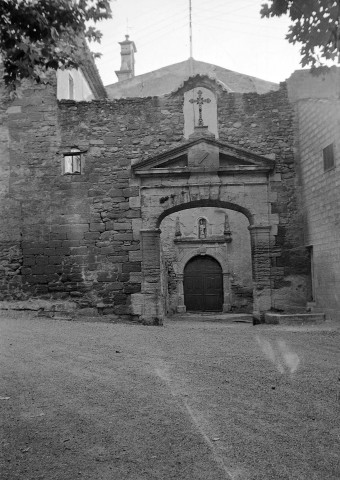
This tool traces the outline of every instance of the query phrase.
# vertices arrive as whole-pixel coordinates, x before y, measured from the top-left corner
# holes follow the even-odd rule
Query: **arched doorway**
[[[222,269],[219,263],[213,258],[209,256],[203,256],[199,255],[192,258],[185,266],[183,282],[184,290],[184,301],[187,311],[222,311],[223,303],[223,280]]]

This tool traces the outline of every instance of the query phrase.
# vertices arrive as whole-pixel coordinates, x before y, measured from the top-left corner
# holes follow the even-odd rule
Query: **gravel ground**
[[[76,479],[99,480],[253,480],[295,479],[300,480],[340,480],[340,425],[339,421],[340,399],[340,326],[326,324],[312,327],[291,327],[187,321],[167,321],[164,327],[147,327],[139,325],[63,321],[35,317],[31,314],[8,314],[0,317],[1,374],[0,395],[1,423],[1,446],[0,475],[2,480],[72,480]]]

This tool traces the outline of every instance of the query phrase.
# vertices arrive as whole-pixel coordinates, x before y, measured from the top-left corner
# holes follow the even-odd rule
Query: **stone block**
[[[51,264],[44,266],[44,270],[46,275],[57,273],[57,274],[61,274],[63,268],[61,264],[55,265],[49,265]]]
[[[325,313],[285,313],[287,314],[267,312],[264,316],[265,320],[265,323],[270,324],[293,325],[298,325],[319,324],[325,321]]]
[[[139,197],[139,187],[138,187],[134,186],[136,187],[131,187],[123,189],[123,195],[126,197]]]
[[[122,273],[139,272],[141,271],[141,262],[128,262],[122,265]]]
[[[131,222],[121,222],[123,223],[117,222],[113,222],[113,229],[116,230],[131,230]]]
[[[112,236],[111,232],[107,231],[100,233],[100,241],[104,242],[108,242],[109,245],[111,240]],[[97,242],[98,247],[99,245],[99,243],[101,242]]]
[[[114,281],[116,282],[112,282],[105,284],[105,290],[109,290],[118,291],[123,290],[124,284],[122,282]]]
[[[54,248],[62,246],[62,241],[60,240],[50,240],[48,243],[48,244],[50,248]]]
[[[80,240],[84,238],[84,232],[82,231],[76,230],[72,230],[74,231],[70,231],[66,232],[66,239],[73,240]]]
[[[48,265],[34,265],[33,267],[32,265],[31,273],[34,275],[45,275],[50,272],[48,270]]]
[[[11,115],[13,114],[17,114],[22,112],[22,107],[20,106],[12,106],[7,109],[6,113]]]
[[[130,305],[122,304],[116,304],[114,308],[115,314],[120,316],[123,315],[129,315],[130,313]]]
[[[29,255],[35,255],[46,254],[45,251],[44,247],[40,247],[40,246],[35,247],[29,246],[31,247],[23,247],[22,251],[24,256]],[[53,251],[54,253],[54,249],[50,249]]]
[[[49,259],[49,264],[51,265],[55,264],[59,264],[59,266],[62,262],[63,258],[62,256],[52,256],[48,257]]]
[[[131,294],[137,293],[141,291],[141,284],[139,283],[129,283],[124,286],[124,293]]]
[[[118,276],[118,280],[122,282],[128,282],[130,280],[131,274],[127,273],[120,273]]]
[[[140,240],[140,230],[142,227],[142,219],[138,218],[139,219],[136,218],[132,219],[132,226],[133,236],[133,240]]]
[[[50,234],[51,241],[52,240],[58,240],[56,241],[62,240],[60,241],[67,239],[67,235],[66,232],[54,232]]]
[[[138,242],[131,242],[131,244],[123,245],[121,247],[122,251],[135,251],[140,250],[140,243]]]
[[[70,254],[70,250],[69,248],[65,246],[60,246],[62,247],[57,247],[56,246],[54,255],[62,256],[63,255],[68,255]],[[84,246],[83,248],[85,248]]]
[[[48,257],[46,256],[37,256],[36,259],[35,263],[38,265],[47,265],[48,263]]]
[[[140,218],[141,216],[141,210],[138,208],[131,208],[125,213],[125,217],[128,218],[134,219],[136,218]]]
[[[94,231],[96,232],[90,231],[92,232],[84,232],[84,239],[87,240],[92,241],[97,240],[100,236],[100,232],[98,231]]]
[[[35,265],[36,261],[35,257],[33,256],[24,256],[23,259],[23,264],[24,266],[28,266]]]
[[[111,282],[116,281],[118,277],[118,273],[109,271],[104,271],[106,272],[98,272],[97,279],[98,282]]]
[[[86,255],[90,252],[89,251],[88,247],[84,246],[76,246],[72,247],[68,248],[70,249],[65,249],[66,251],[67,252],[72,255]],[[57,254],[57,251],[56,252]]]
[[[121,197],[124,200],[123,190],[118,188],[113,187],[113,188],[110,189],[108,193],[108,196],[113,198],[117,197]]]
[[[131,283],[141,283],[142,281],[142,272],[132,272],[130,273],[130,277],[129,279]]]
[[[30,276],[32,273],[32,268],[26,267],[22,267],[21,272],[22,275],[25,276]]]
[[[116,253],[116,247],[111,245],[107,246],[100,247],[100,254],[105,255],[111,255]]]
[[[141,206],[141,198],[139,197],[130,197],[129,200],[129,204],[130,208],[140,208]]]
[[[56,251],[55,248],[45,248],[38,253],[41,254],[42,254],[46,256],[52,256],[56,255]]]
[[[114,302],[115,306],[118,305],[125,305],[127,300],[127,295],[123,293],[119,293],[114,295]]]
[[[104,138],[104,142],[108,145],[117,145],[118,140],[116,136],[112,135],[105,135]]]
[[[129,261],[132,262],[137,261],[141,261],[142,259],[142,254],[140,250],[136,250],[138,251],[129,251]]]
[[[67,240],[63,240],[62,244],[63,246],[68,248],[80,246],[80,240],[74,239],[65,239]]]
[[[96,232],[96,231],[100,232],[104,232],[105,230],[105,224],[103,223],[90,223],[90,229],[89,227],[90,232]]]
[[[133,234],[131,233],[115,233],[114,235],[114,239],[117,240],[128,241],[132,241],[133,239]]]
[[[118,255],[110,254],[108,257],[109,261],[113,263],[120,263],[127,262],[128,260],[128,255]]]

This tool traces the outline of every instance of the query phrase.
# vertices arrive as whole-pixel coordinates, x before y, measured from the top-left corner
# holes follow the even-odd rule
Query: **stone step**
[[[174,321],[182,321],[205,322],[211,322],[234,323],[253,323],[253,315],[244,313],[239,314],[227,313],[220,313],[206,312],[202,313],[198,312],[197,313],[191,312],[186,313],[176,314],[171,316],[167,317],[167,320]]]
[[[28,300],[14,301],[0,301],[0,310],[19,310],[26,311],[24,310],[33,311],[58,312],[74,312],[77,308],[76,302],[57,300],[31,299]]]
[[[326,318],[325,317],[325,313],[310,313],[312,312],[304,313],[284,313],[286,314],[278,313],[273,313],[269,312],[265,314],[265,323],[268,324],[296,325],[311,324],[319,324],[325,322]]]

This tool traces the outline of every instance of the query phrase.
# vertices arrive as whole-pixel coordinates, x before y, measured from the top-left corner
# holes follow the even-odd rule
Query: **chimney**
[[[133,78],[135,74],[134,69],[134,53],[137,52],[136,47],[134,42],[129,40],[129,35],[125,35],[125,40],[119,43],[121,46],[121,66],[120,70],[116,71],[115,72],[118,78],[118,81],[122,81],[131,78]]]

